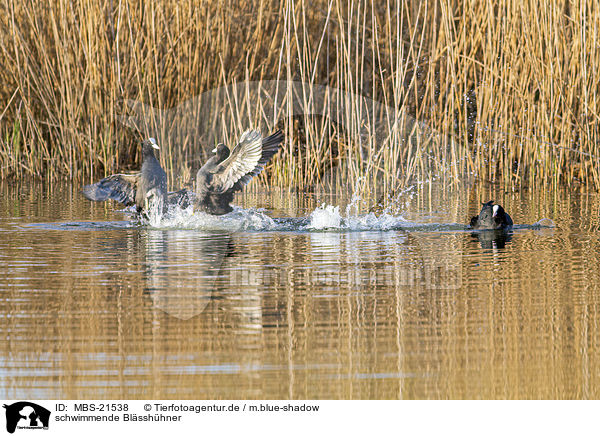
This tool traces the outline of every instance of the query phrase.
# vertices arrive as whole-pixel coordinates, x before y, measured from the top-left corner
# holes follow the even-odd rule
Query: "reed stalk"
[[[408,1],[326,0],[188,1],[90,0],[85,2],[0,0],[0,177],[64,177],[88,181],[111,173],[139,168],[139,139],[153,133],[164,143],[160,158],[175,187],[190,178],[218,139],[232,142],[245,128],[258,127],[265,131],[281,127],[286,135],[285,147],[259,179],[281,187],[311,189],[320,184],[360,186],[379,195],[392,192],[416,180],[441,179],[451,183],[473,177],[510,186],[581,184],[600,189],[599,165],[600,9],[591,2],[529,0],[489,2],[470,0]],[[122,120],[133,114],[130,102],[138,102],[144,122],[133,125]],[[180,106],[200,95],[211,95],[199,105]],[[267,81],[278,85],[269,87],[254,86]],[[164,115],[179,107],[176,118]]]

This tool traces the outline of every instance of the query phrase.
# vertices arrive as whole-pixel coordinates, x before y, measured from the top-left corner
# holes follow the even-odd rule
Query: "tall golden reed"
[[[600,145],[600,8],[592,2],[529,0],[477,1],[370,1],[356,0],[156,1],[100,0],[70,1],[0,0],[0,177],[34,176],[92,178],[139,166],[139,135],[120,121],[128,100],[139,101],[164,111],[211,89],[250,81],[277,80],[302,82],[299,100],[308,107],[311,103],[311,86],[320,85],[373,99],[378,105],[367,105],[361,99],[340,108],[339,100],[326,101],[326,110],[318,116],[280,113],[276,121],[262,112],[263,104],[248,97],[227,95],[230,112],[246,111],[256,124],[283,126],[287,136],[285,151],[278,156],[268,173],[272,184],[305,188],[323,179],[333,167],[342,181],[376,186],[386,192],[417,178],[442,177],[450,182],[472,176],[513,186],[536,184],[582,183],[600,189],[599,167]],[[160,157],[175,183],[176,174],[206,157],[192,138],[185,137],[165,148]],[[221,130],[225,133],[244,129],[238,113],[228,118]]]

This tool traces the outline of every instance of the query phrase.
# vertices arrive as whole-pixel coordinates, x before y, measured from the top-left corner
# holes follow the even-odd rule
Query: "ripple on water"
[[[599,333],[598,304],[600,275],[597,201],[561,199],[556,210],[524,199],[510,209],[519,224],[505,241],[488,231],[473,231],[464,224],[468,215],[466,197],[436,199],[400,213],[369,214],[343,207],[343,198],[327,197],[329,204],[308,202],[285,209],[273,207],[275,217],[265,210],[237,208],[228,215],[216,217],[187,210],[172,210],[159,220],[143,223],[119,211],[82,202],[64,206],[71,198],[53,194],[52,207],[12,196],[0,213],[18,215],[0,223],[9,234],[0,239],[0,335],[1,395],[8,398],[98,397],[103,398],[232,398],[598,398]],[[277,204],[276,199],[244,204]],[[556,218],[556,228],[547,220],[543,216]]]
[[[102,222],[84,221],[78,222],[69,222],[47,223],[31,223],[21,226],[26,229],[45,230],[79,231],[100,231],[113,230],[128,229],[136,227],[138,224],[134,221],[106,221]]]
[[[372,231],[390,231],[394,230],[432,232],[455,232],[474,231],[466,225],[458,223],[424,223],[407,221],[402,215],[392,215],[385,212],[378,215],[374,213],[352,214],[347,210],[345,214],[341,214],[339,206],[323,204],[311,212],[307,217],[273,218],[267,215],[264,209],[246,209],[235,206],[233,211],[227,214],[218,216],[194,211],[192,207],[184,209],[172,207],[161,217],[153,215],[149,218],[144,217],[138,220],[122,221],[88,222],[33,223],[24,225],[25,228],[52,230],[77,230],[81,231],[130,229],[142,225],[155,229],[176,229],[237,232],[244,231],[282,231],[321,232]],[[513,229],[550,229],[556,227],[552,220],[545,218],[531,225],[525,224],[515,225]]]

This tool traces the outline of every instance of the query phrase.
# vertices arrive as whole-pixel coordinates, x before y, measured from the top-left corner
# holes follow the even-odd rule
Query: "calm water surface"
[[[3,182],[0,191],[0,398],[128,399],[306,399],[600,398],[600,280],[598,224],[600,195],[572,191],[504,193],[485,188],[457,193],[416,192],[398,216],[346,215],[345,208],[351,197],[282,192],[250,194],[236,198],[241,207],[226,219],[180,214],[157,227],[135,225],[114,203],[92,204],[79,195],[79,185]],[[470,234],[461,224],[479,209],[478,201],[492,198],[503,204],[518,224],[534,224],[544,217],[554,221],[556,228],[520,227],[505,241]],[[333,208],[314,210],[322,203],[340,207],[338,214]]]

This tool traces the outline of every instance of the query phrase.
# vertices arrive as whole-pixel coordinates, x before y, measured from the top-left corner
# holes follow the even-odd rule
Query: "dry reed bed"
[[[600,9],[591,2],[500,1],[344,2],[338,0],[254,1],[119,1],[54,2],[0,0],[0,176],[94,177],[139,166],[139,135],[156,134],[164,144],[161,159],[176,184],[189,177],[218,137],[230,139],[251,124],[267,129],[283,127],[288,138],[284,152],[274,161],[268,174],[273,184],[306,188],[333,175],[337,180],[389,192],[413,180],[435,177],[450,181],[473,176],[513,186],[583,182],[594,188],[600,188],[599,151]],[[123,117],[138,114],[138,122],[126,122]]]

